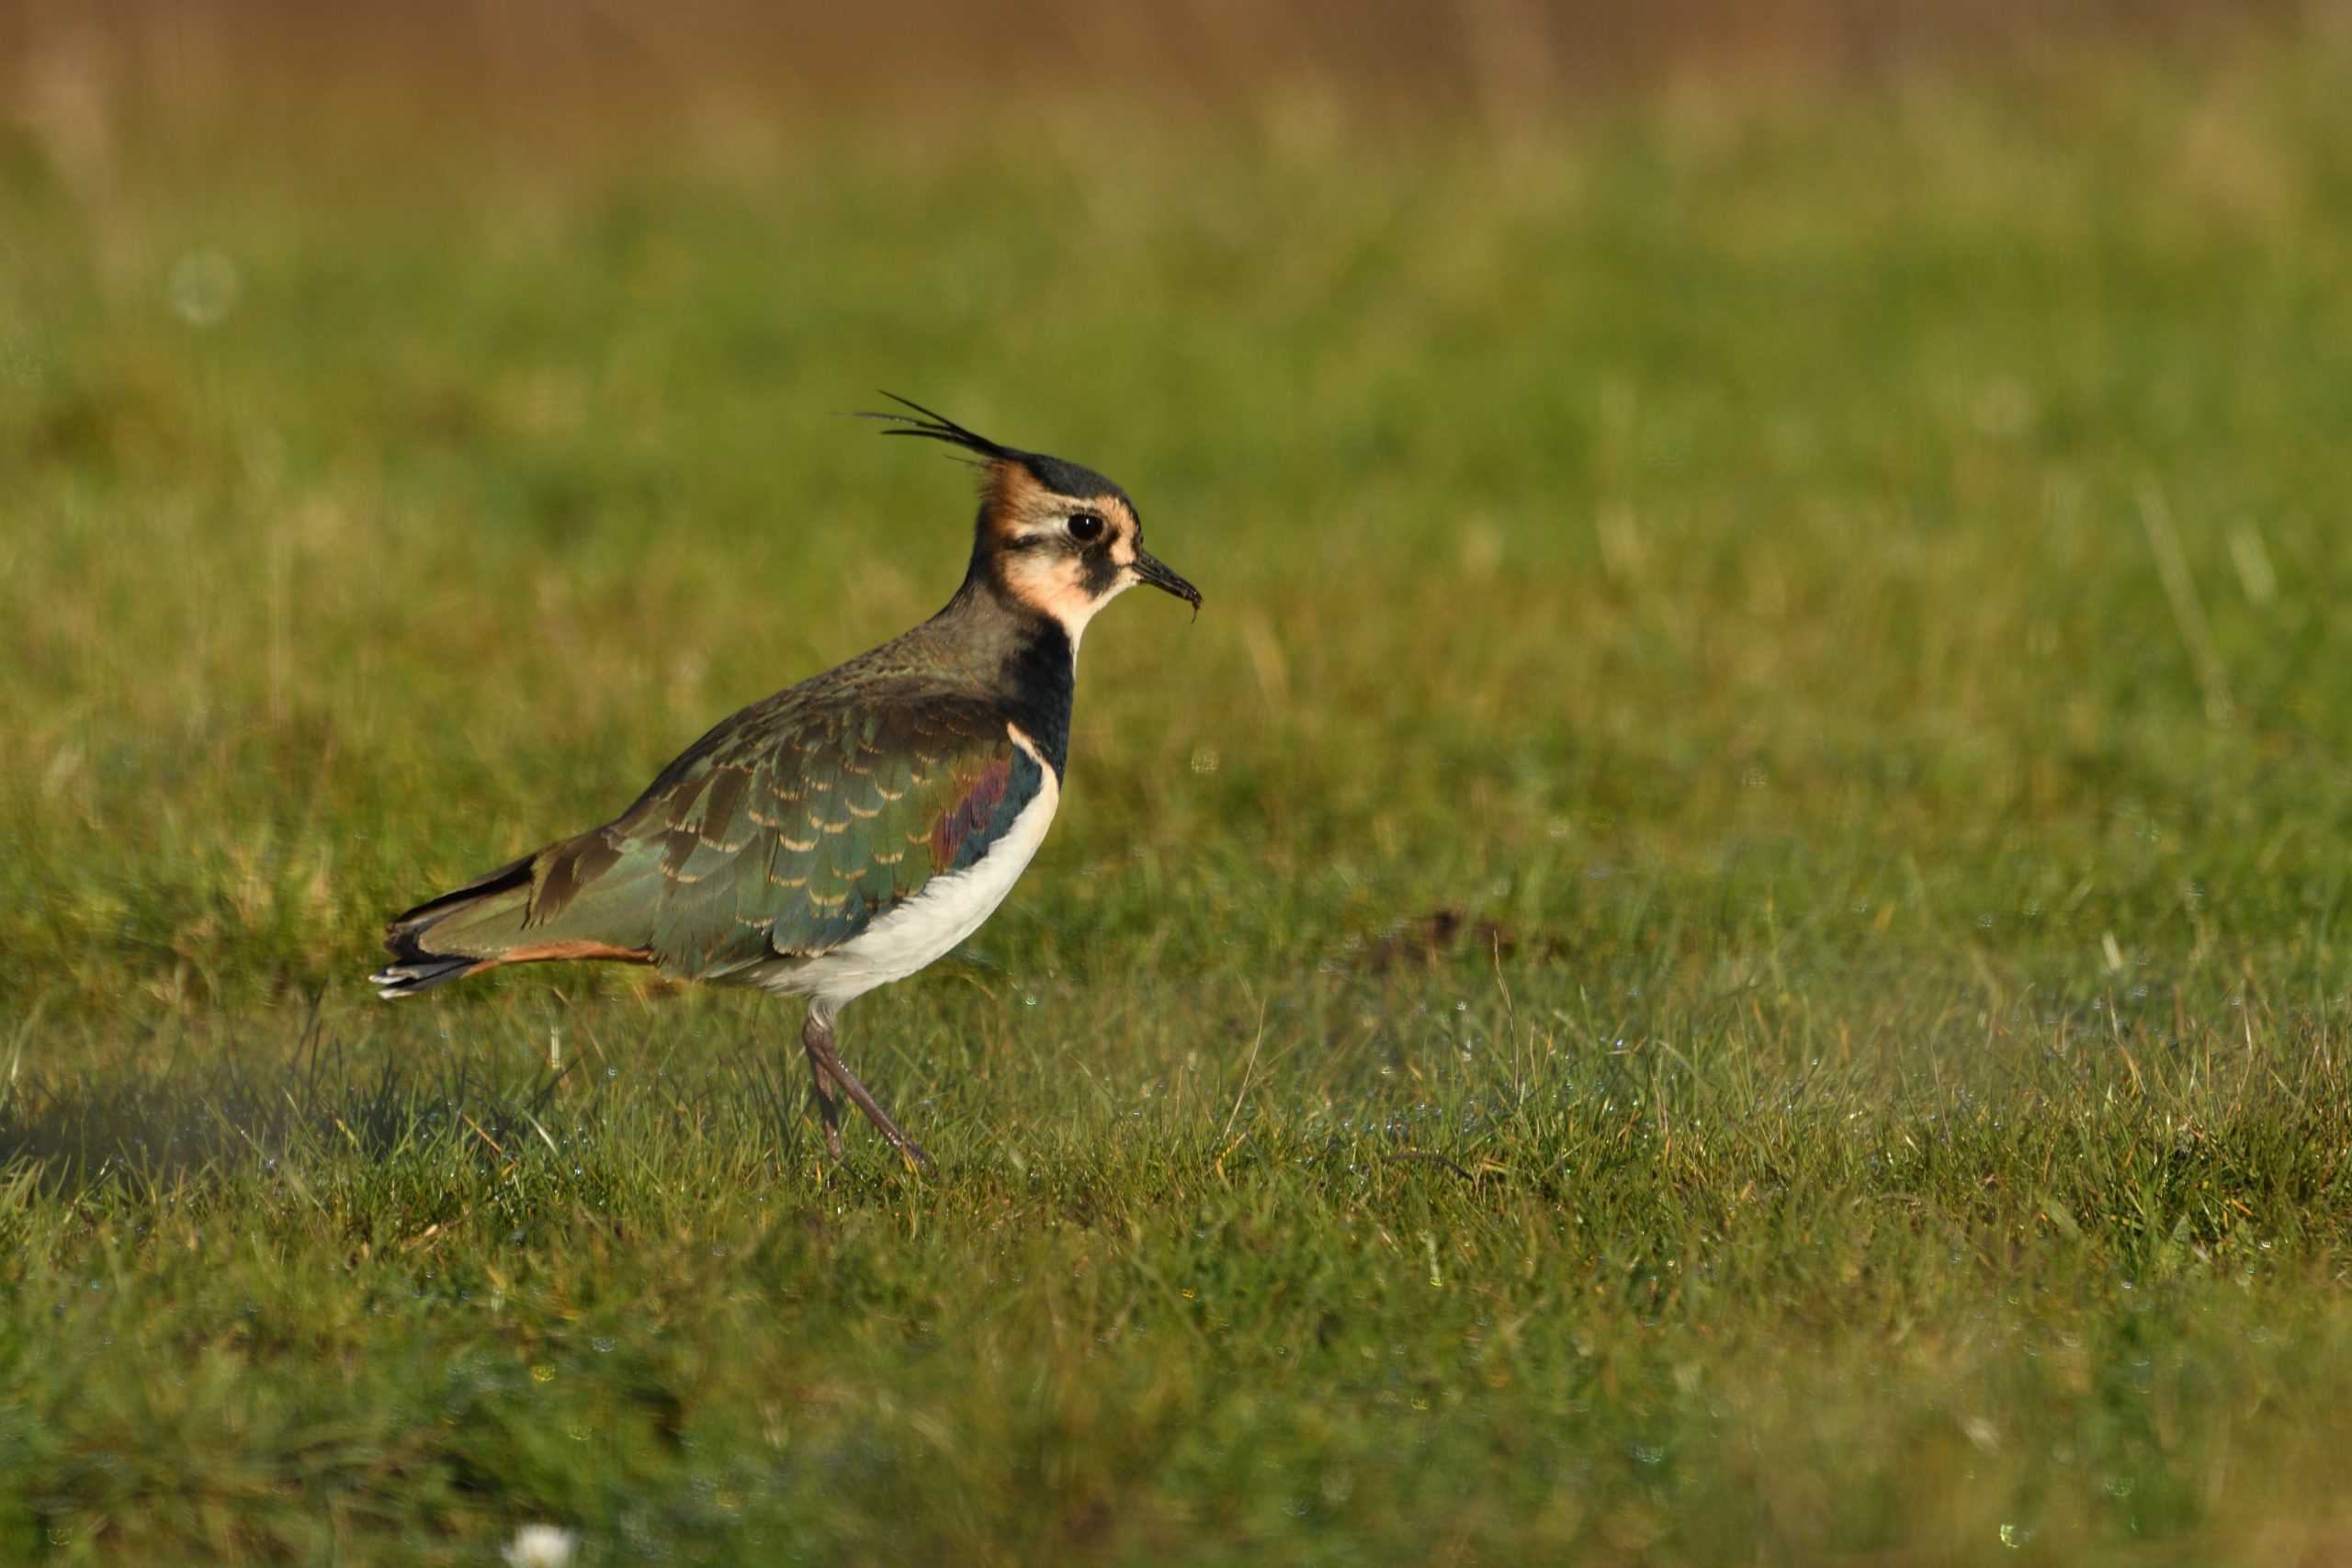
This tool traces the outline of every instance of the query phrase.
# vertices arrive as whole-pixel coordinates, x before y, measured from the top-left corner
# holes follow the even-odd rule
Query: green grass
[[[577,1526],[587,1562],[2320,1562],[2352,1552],[2341,1457],[2352,1449],[2352,953],[2346,953],[2352,476],[2352,131],[2340,49],[2181,72],[2108,64],[2074,80],[1892,88],[1805,107],[1630,115],[1533,141],[1350,144],[1304,120],[1260,139],[1081,135],[922,153],[866,143],[522,177],[380,166],[307,179],[194,156],[113,169],[14,143],[0,169],[0,1558],[481,1563],[525,1521]],[[1133,597],[1090,635],[1063,820],[1014,898],[966,952],[845,1015],[843,1051],[941,1164],[910,1176],[861,1127],[837,1179],[821,1168],[786,1005],[550,967],[383,1006],[359,983],[385,913],[608,812],[714,718],[927,614],[958,580],[970,506],[962,472],[831,416],[881,385],[1113,473],[1141,499],[1154,550],[1205,588],[1205,614]]]

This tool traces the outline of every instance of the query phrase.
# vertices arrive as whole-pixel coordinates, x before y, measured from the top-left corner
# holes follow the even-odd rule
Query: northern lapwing
[[[1120,486],[1081,465],[1001,445],[895,396],[911,414],[884,413],[890,434],[941,441],[974,455],[984,479],[968,569],[962,585],[938,615],[878,648],[741,710],[695,742],[614,820],[549,845],[395,918],[384,939],[394,962],[369,977],[390,998],[509,964],[588,960],[651,965],[669,977],[754,987],[810,998],[802,1037],[829,1154],[842,1156],[837,1092],[848,1096],[905,1159],[930,1164],[839,1057],[833,1023],[850,999],[927,966],[975,931],[1001,902],[1043,840],[1062,793],[1080,640],[1091,617],[1126,588],[1146,582],[1200,606],[1200,592],[1143,549],[1137,510]]]

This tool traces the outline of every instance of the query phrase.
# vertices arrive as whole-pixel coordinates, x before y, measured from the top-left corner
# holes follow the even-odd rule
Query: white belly
[[[916,896],[888,911],[841,946],[764,976],[759,982],[774,989],[813,996],[830,1011],[865,992],[906,976],[936,961],[977,931],[1002,902],[1043,841],[1058,803],[1058,784],[1050,769],[1044,769],[1040,791],[1019,814],[1002,838],[971,866],[930,879]]]

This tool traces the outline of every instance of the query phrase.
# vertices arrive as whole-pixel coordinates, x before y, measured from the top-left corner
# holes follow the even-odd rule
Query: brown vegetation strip
[[[1694,86],[1804,86],[1858,75],[2025,57],[2053,47],[2128,38],[2202,49],[2224,29],[2300,28],[2315,13],[2290,0],[2213,6],[2196,0],[2089,0],[2065,7],[2019,0],[1295,0],[1100,6],[1079,0],[1005,0],[981,7],[923,0],[861,6],[689,0],[661,6],[504,6],[482,0],[416,0],[393,7],[346,0],[223,0],[200,7],[158,0],[100,6],[37,0],[0,9],[0,111],[38,131],[76,118],[102,134],[167,137],[266,127],[283,118],[462,141],[486,132],[600,141],[776,122],[858,122],[916,130],[999,117],[1069,130],[1070,113],[1222,114],[1286,103],[1328,104],[1362,118],[1466,116],[1505,125],[1571,113],[1588,102]]]

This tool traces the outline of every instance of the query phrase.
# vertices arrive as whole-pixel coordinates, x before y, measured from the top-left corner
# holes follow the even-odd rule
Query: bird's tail
[[[617,920],[613,910],[577,899],[583,881],[593,883],[618,859],[600,829],[556,843],[401,914],[391,921],[383,939],[393,962],[368,977],[385,998],[404,997],[488,968],[509,964],[567,960],[612,961],[648,964],[656,962],[650,923],[628,898]],[[625,896],[660,871],[659,860],[641,858],[637,882],[618,886]]]
[[[396,917],[387,928],[383,944],[395,961],[368,976],[384,998],[410,996],[441,983],[515,959],[526,946],[524,927],[531,893],[535,855],[509,864],[454,891],[427,901]]]

